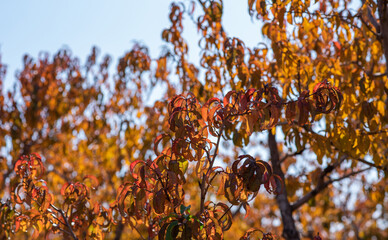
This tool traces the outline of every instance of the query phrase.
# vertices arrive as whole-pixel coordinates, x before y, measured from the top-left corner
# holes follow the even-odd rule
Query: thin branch
[[[302,148],[302,149],[298,151],[291,154],[287,154],[283,157],[280,159],[280,163],[284,162],[287,158],[296,156],[302,154],[306,149],[307,148]]]
[[[300,72],[300,60],[298,60],[297,67],[298,75],[297,73],[298,86],[298,90],[300,96],[301,93],[301,81],[300,77],[301,79]]]
[[[62,224],[65,226],[67,226],[70,231],[71,232],[65,231],[64,231],[73,237],[73,239],[78,240],[78,239],[74,233],[72,229],[70,224],[69,224],[68,220],[63,211],[63,210],[58,208],[51,203],[50,202],[50,207],[54,209],[55,211],[59,212],[65,221],[65,223],[64,223],[54,214],[53,213],[51,209],[47,209],[48,212],[56,219]],[[28,193],[27,194],[34,202],[38,204],[39,208],[41,205],[41,203],[40,203],[33,197]],[[58,227],[60,230],[62,229]]]
[[[60,223],[65,226],[66,226],[66,223],[62,222],[52,211],[51,209],[47,209],[47,211],[51,213],[52,217],[54,218]],[[51,220],[50,221],[51,223]],[[70,233],[69,234],[70,236]]]
[[[239,214],[242,207],[242,204],[240,204],[238,208],[237,210],[236,208],[236,211],[232,213],[232,218],[233,218],[238,214]]]
[[[321,173],[318,179],[318,182],[316,188],[311,191],[301,198],[291,205],[292,212],[293,211],[297,209],[312,198],[316,196],[316,195],[327,187],[330,183],[331,182],[324,182],[324,178],[341,164],[347,157],[346,155],[345,155],[341,157],[341,159],[332,165],[328,165]]]
[[[380,35],[374,31],[370,25],[365,21],[361,15],[359,17],[361,21],[372,34],[376,36],[378,40],[382,40],[380,38]]]
[[[219,221],[230,211],[233,206],[234,205],[230,205],[227,211],[223,212],[225,213],[217,220]],[[241,205],[240,204],[240,206],[241,206]]]
[[[352,157],[345,151],[341,150],[336,147],[331,143],[332,146],[334,146],[334,149],[343,153],[351,157],[351,159],[356,161],[361,162],[371,167],[373,167],[377,169],[385,171],[387,167],[380,166],[365,160],[365,159],[360,158],[356,158]]]
[[[347,178],[358,174],[368,170],[372,169],[372,167],[370,167],[354,172],[350,172],[350,173],[343,176],[339,178],[335,179],[333,179],[327,182],[332,183],[337,182]]]
[[[206,188],[205,193],[207,193],[209,188],[210,187],[212,182],[215,178],[216,176],[222,172],[224,171],[218,171],[220,172],[215,172],[215,173],[211,179],[210,178],[209,183]]]
[[[139,231],[137,227],[130,222],[131,227],[135,229],[138,234],[140,235],[141,239],[145,240],[145,239],[142,235],[140,231]]]
[[[204,210],[204,204],[207,191],[208,187],[207,189],[205,185],[206,184],[206,180],[210,171],[212,168],[215,161],[216,157],[217,156],[221,138],[223,133],[224,125],[222,125],[220,129],[220,131],[218,135],[216,146],[213,156],[214,157],[210,160],[210,164],[208,169],[207,170],[206,175],[204,172],[203,174],[201,184],[201,199],[200,208],[200,212],[201,214]]]
[[[164,184],[161,177],[158,172],[154,170],[151,166],[152,165],[148,165],[146,161],[145,164],[145,165],[156,174],[157,178],[161,184],[162,186],[162,188],[166,196],[167,199],[171,204],[172,202],[169,196],[167,189]]]
[[[368,167],[368,168],[353,172],[350,173],[343,176],[339,178],[326,181],[322,183],[318,183],[317,187],[298,200],[294,203],[291,205],[293,211],[297,209],[321,192],[330,185],[335,182],[337,182],[350,177],[358,174],[371,169],[373,167]]]
[[[329,184],[327,181],[325,184],[318,185],[316,188],[311,191],[291,205],[292,211],[294,211],[300,207],[314,197],[320,192],[326,188]]]
[[[377,169],[385,171],[386,169],[386,167],[376,165],[376,164],[370,162],[360,158],[352,158],[355,160],[363,163],[371,167],[377,168]]]
[[[369,20],[374,27],[377,33],[381,32],[380,31],[380,26],[379,24],[373,15],[369,6],[367,6],[367,16]],[[365,0],[361,0],[363,6],[365,4]],[[362,18],[361,16],[360,14],[360,18]]]
[[[385,166],[377,165],[373,163],[360,158],[354,157],[346,151],[340,149],[335,146],[331,140],[330,142],[331,146],[336,150],[347,156],[353,160],[361,162],[367,165],[375,168],[381,170],[386,171],[387,169],[387,167]],[[312,128],[303,127],[305,130],[313,134],[313,135],[317,135],[321,136],[311,129]],[[377,132],[372,133],[375,134],[377,134]],[[368,134],[367,132],[366,134]]]
[[[68,221],[67,217],[66,217],[64,212],[63,210],[58,208],[52,204],[49,205],[56,211],[61,214],[61,215],[65,221],[66,225],[68,228],[73,239],[78,240],[78,239],[73,231],[71,226]]]
[[[66,234],[71,235],[71,233],[70,232],[66,230],[61,228],[58,226],[58,229],[63,232],[68,233]]]
[[[387,75],[388,73],[388,72],[384,72],[386,73],[377,73],[372,75],[372,77],[378,78],[379,77],[383,77]]]
[[[366,132],[363,134],[370,135],[374,135],[384,133],[388,133],[388,130],[381,130],[379,131],[370,132]]]

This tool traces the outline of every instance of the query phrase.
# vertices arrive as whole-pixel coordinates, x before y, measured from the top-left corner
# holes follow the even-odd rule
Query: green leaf
[[[166,238],[164,239],[169,240],[173,240],[172,236],[172,232],[171,234],[173,228],[178,225],[178,221],[176,220],[174,221],[168,226],[166,236]]]
[[[184,214],[184,213],[186,210],[189,214],[190,212],[191,205],[187,206],[187,207],[182,204],[180,207],[180,213],[183,214]]]

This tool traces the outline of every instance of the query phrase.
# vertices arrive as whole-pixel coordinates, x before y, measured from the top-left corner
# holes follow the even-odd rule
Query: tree
[[[271,240],[274,234],[288,239],[338,237],[358,239],[386,238],[387,162],[388,85],[387,81],[388,37],[388,13],[386,1],[363,1],[357,11],[352,10],[355,3],[347,1],[248,1],[249,13],[254,21],[263,23],[262,32],[266,40],[254,48],[247,47],[242,40],[228,35],[222,24],[223,1],[219,0],[194,2],[172,3],[170,11],[171,26],[162,32],[162,38],[168,45],[157,59],[151,59],[145,46],[137,44],[119,60],[116,73],[112,75],[108,70],[111,60],[109,56],[99,59],[99,50],[94,48],[84,65],[65,48],[52,57],[44,53],[36,59],[25,55],[23,69],[17,73],[17,84],[13,90],[0,97],[0,145],[2,149],[0,182],[2,238],[22,236],[83,239],[88,238],[119,238],[200,239],[248,239],[256,236]],[[198,66],[188,61],[188,44],[182,36],[184,17],[192,19],[200,35],[201,59]],[[155,90],[165,89],[163,100],[146,101]],[[263,148],[269,152],[268,161],[259,159]],[[0,65],[0,86],[5,74],[5,65]],[[259,191],[262,185],[271,195]]]

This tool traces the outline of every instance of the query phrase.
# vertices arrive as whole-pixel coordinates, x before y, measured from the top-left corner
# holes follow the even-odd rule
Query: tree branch
[[[372,167],[369,167],[358,171],[352,172],[349,173],[339,178],[330,180],[331,181],[328,181],[330,184],[336,182],[340,181],[347,178],[358,174],[368,170],[372,169]]]
[[[56,211],[61,214],[61,215],[65,221],[66,225],[70,232],[70,234],[74,240],[78,240],[78,239],[73,231],[71,226],[69,222],[68,221],[67,217],[66,217],[64,212],[63,210],[58,208],[52,204],[49,205]]]
[[[306,149],[307,148],[302,148],[302,149],[298,151],[291,154],[287,154],[283,157],[280,159],[280,163],[284,162],[287,158],[296,156],[302,154]]]
[[[384,73],[377,73],[372,75],[372,77],[379,78],[379,77],[383,77],[387,75],[387,71]]]
[[[361,162],[367,165],[375,168],[381,170],[385,171],[387,170],[387,166],[385,166],[377,165],[373,163],[360,158],[354,157],[353,157],[347,152],[338,148],[334,145],[332,141],[330,141],[331,146],[336,150],[340,152],[353,160]],[[315,132],[310,128],[304,127],[305,130],[315,135],[317,135],[322,136]],[[372,133],[366,133],[367,135],[376,134],[379,132],[374,132]]]
[[[367,6],[367,16],[369,20],[375,29],[378,34],[380,31],[380,26],[379,24],[373,15],[369,6]],[[362,4],[362,6],[360,8],[360,10],[365,3],[365,0],[361,0]],[[363,20],[361,14],[360,17],[363,22],[363,23],[367,25]]]
[[[238,208],[239,209],[235,209],[237,210],[232,213],[232,218],[233,218],[238,214],[239,214],[242,207],[242,204],[240,204]]]
[[[291,205],[292,211],[294,211],[314,197],[320,192],[326,188],[330,183],[328,182],[324,182],[324,178],[341,164],[347,157],[347,155],[343,155],[339,161],[338,161],[332,165],[328,165],[321,173],[318,179],[318,182],[316,188],[311,191],[301,198]]]
[[[314,197],[322,191],[331,184],[335,182],[337,182],[350,177],[358,174],[371,169],[373,167],[369,167],[369,168],[364,169],[354,172],[352,172],[341,177],[337,179],[329,180],[325,182],[318,183],[317,187],[298,200],[294,203],[292,205],[292,209],[293,211],[297,209]]]
[[[220,129],[220,131],[218,135],[216,146],[213,156],[214,157],[210,160],[209,167],[206,173],[203,173],[201,184],[201,199],[200,208],[200,212],[201,214],[204,210],[205,196],[206,198],[207,189],[205,185],[206,184],[206,180],[210,171],[212,168],[215,161],[216,157],[217,156],[221,138],[223,133],[224,125],[222,125]]]

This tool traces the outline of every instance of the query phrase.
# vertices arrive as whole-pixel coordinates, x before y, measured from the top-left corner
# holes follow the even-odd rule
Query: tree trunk
[[[290,240],[300,240],[299,233],[296,228],[294,220],[292,214],[292,209],[287,197],[287,191],[285,187],[284,173],[282,172],[278,149],[277,144],[275,137],[269,129],[268,134],[268,145],[269,143],[271,161],[274,174],[278,175],[282,179],[284,188],[282,189],[281,193],[276,196],[277,204],[280,210],[282,219],[283,227],[283,231],[282,235],[285,239]]]

